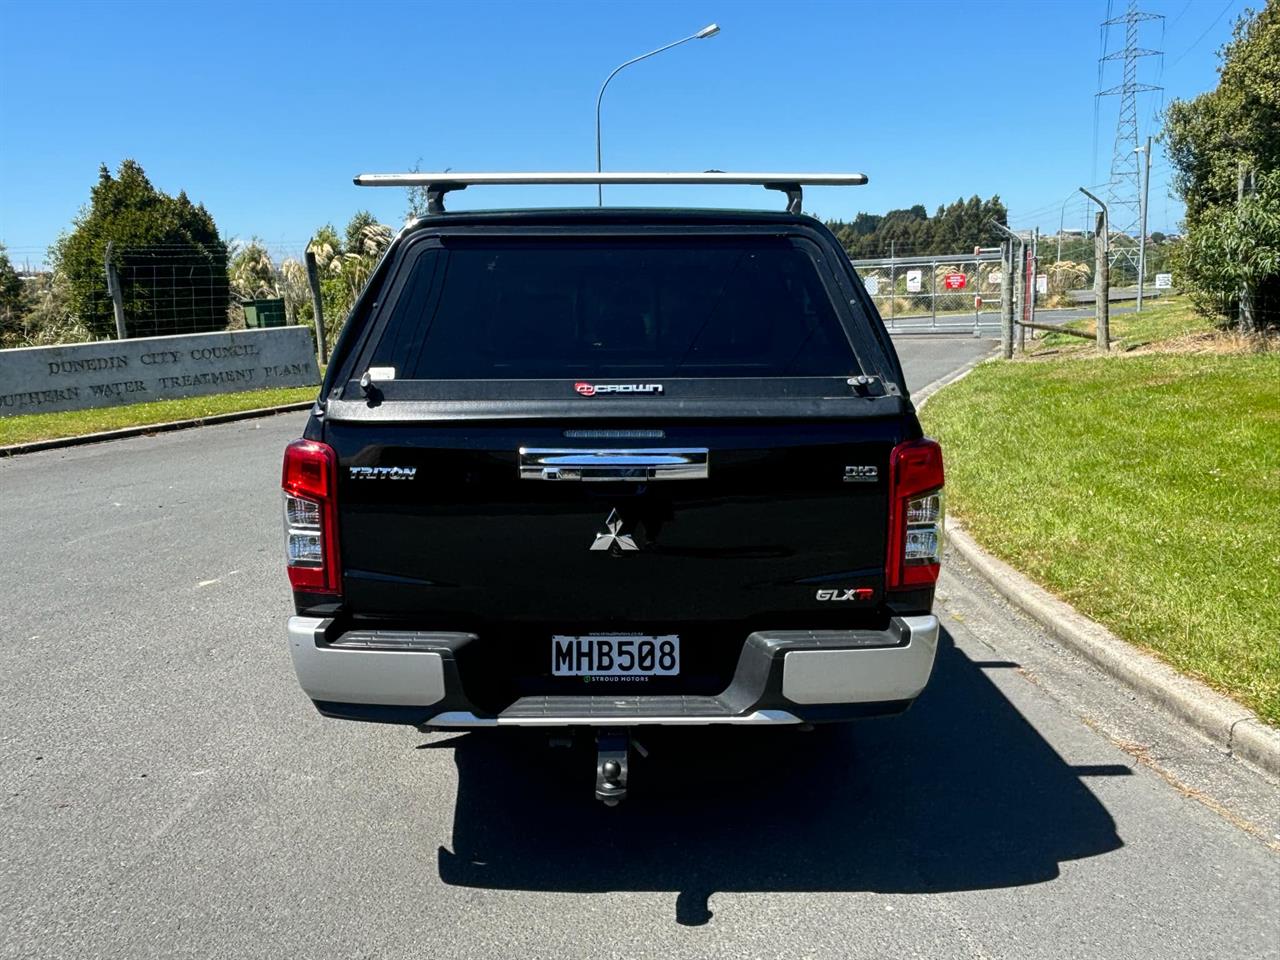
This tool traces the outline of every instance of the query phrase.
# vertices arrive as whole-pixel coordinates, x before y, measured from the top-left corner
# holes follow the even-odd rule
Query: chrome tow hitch
[[[628,730],[602,730],[597,735],[596,787],[595,792],[596,797],[610,807],[615,806],[627,796],[628,757],[631,740]]]

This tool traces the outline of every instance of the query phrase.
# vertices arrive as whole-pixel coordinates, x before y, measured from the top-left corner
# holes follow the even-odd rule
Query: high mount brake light
[[[886,570],[886,588],[892,590],[911,589],[934,584],[939,577],[943,543],[944,502],[943,490],[944,480],[942,451],[938,443],[928,438],[899,443],[891,452],[889,464],[889,531]]]
[[[341,573],[338,547],[336,485],[336,454],[327,444],[297,439],[286,448],[283,466],[282,483],[284,495],[287,570],[292,587],[295,592],[337,595],[341,593]]]

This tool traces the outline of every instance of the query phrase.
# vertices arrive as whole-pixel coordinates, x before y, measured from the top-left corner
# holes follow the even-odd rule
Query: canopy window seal
[[[714,170],[702,172],[538,172],[500,173],[413,172],[397,174],[361,174],[354,178],[355,185],[407,188],[426,188],[429,214],[444,213],[444,194],[477,185],[619,185],[756,185],[786,193],[787,212],[800,214],[804,186],[859,186],[868,183],[868,176],[860,173],[808,173],[774,172],[729,173]]]

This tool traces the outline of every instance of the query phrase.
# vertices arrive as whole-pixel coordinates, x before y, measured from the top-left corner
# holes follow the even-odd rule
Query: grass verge
[[[115,407],[63,412],[0,417],[0,446],[75,436],[129,427],[157,424],[313,400],[318,392],[318,386],[269,389],[151,402]]]
[[[921,414],[927,430],[945,444],[949,505],[980,543],[1119,635],[1242,702],[1271,724],[1280,724],[1280,402],[1280,352],[1245,354],[1149,354],[1023,362],[987,362],[966,378],[940,391]]]
[[[1154,343],[1195,334],[1209,334],[1215,329],[1212,321],[1196,313],[1187,299],[1175,297],[1146,303],[1141,314],[1130,310],[1109,314],[1109,327],[1113,350],[1131,350]],[[1078,338],[1049,332],[1043,339],[1028,343],[1030,353],[1042,353],[1047,350],[1092,350],[1093,346]],[[1066,322],[1063,327],[1096,335],[1096,321],[1090,318]]]

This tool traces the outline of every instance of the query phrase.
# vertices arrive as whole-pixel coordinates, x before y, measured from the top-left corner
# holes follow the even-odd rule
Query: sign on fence
[[[868,295],[873,296],[877,296],[879,293],[879,279],[875,277],[866,277],[863,282]]]
[[[1157,273],[1155,277],[1155,285],[1156,289],[1172,289],[1172,273]]]
[[[922,289],[922,270],[918,269],[911,269],[906,272],[906,289],[908,293],[920,293]]]
[[[1047,295],[1049,290],[1047,274],[1038,274],[1036,277],[1036,290],[1039,295]]]
[[[273,387],[318,385],[319,379],[310,329],[296,326],[280,328],[132,339],[72,345],[0,350],[0,416],[82,409]]]
[[[944,285],[947,289],[952,290],[962,289],[966,286],[967,280],[966,274],[962,273],[950,273],[945,276],[944,281]]]

